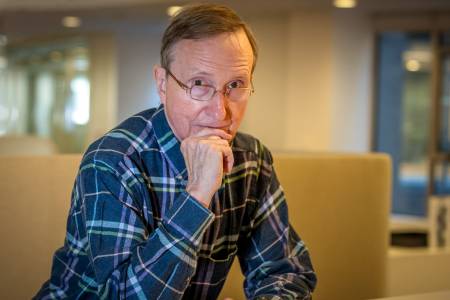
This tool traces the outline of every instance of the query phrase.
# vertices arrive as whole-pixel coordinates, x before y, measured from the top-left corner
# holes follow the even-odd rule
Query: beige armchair
[[[313,300],[360,300],[385,296],[387,254],[389,241],[388,220],[390,209],[391,173],[390,158],[382,154],[347,155],[337,154],[287,154],[274,156],[275,169],[284,188],[288,203],[290,222],[308,246],[318,278],[317,288],[313,296]],[[236,259],[219,299],[230,297],[236,300],[245,299],[242,289],[242,276]]]
[[[361,155],[330,155],[302,154],[298,155],[274,155],[277,173],[285,189],[288,201],[291,222],[308,245],[319,280],[314,300],[339,299],[364,299],[384,296],[386,259],[388,242],[388,223],[390,191],[390,162],[388,156],[375,154]],[[29,299],[48,277],[54,250],[63,244],[67,213],[70,203],[70,193],[80,159],[79,155],[54,155],[50,156],[0,156],[0,217],[2,221],[0,228],[0,237],[2,244],[0,255],[2,270],[0,277],[0,294],[3,299]],[[244,299],[242,288],[242,276],[235,261],[220,298],[231,297],[235,300]]]
[[[51,139],[42,137],[27,135],[9,135],[5,136],[0,136],[0,155],[50,155],[57,154],[58,150],[56,145]]]
[[[2,268],[0,275],[0,299],[30,299],[49,276],[53,252],[64,243],[67,214],[70,204],[70,194],[81,157],[77,155],[27,156],[0,156],[0,218],[1,222],[0,231],[0,238],[2,242],[0,249],[0,264]]]

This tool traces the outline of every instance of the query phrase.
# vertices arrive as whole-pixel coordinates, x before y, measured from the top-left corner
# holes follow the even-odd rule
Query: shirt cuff
[[[182,192],[178,198],[174,200],[173,206],[171,208],[165,216],[163,221],[167,230],[175,237],[189,240],[197,248],[203,237],[205,231],[214,220],[215,215],[194,198],[186,192]]]
[[[272,295],[260,295],[255,298],[255,300],[281,300],[282,298],[278,297],[280,296]]]

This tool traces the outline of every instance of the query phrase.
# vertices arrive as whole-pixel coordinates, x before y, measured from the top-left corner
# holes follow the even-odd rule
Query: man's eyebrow
[[[209,72],[201,70],[194,70],[190,72],[189,71],[188,77],[191,78],[196,76],[200,76],[211,77],[213,76],[213,74]],[[233,77],[245,78],[249,76],[248,72],[246,72],[242,71],[244,72],[240,72],[236,74],[235,73]]]

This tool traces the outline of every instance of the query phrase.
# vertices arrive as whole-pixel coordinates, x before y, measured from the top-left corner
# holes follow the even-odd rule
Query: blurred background
[[[391,155],[393,163],[391,241],[393,245],[426,246],[427,216],[430,196],[445,196],[450,193],[450,185],[447,172],[450,153],[450,0],[368,0],[350,1],[313,0],[245,1],[216,1],[231,6],[249,23],[259,43],[260,55],[254,75],[255,93],[252,97],[241,130],[257,136],[274,152],[385,152]],[[130,115],[159,104],[152,76],[152,65],[159,63],[160,40],[170,15],[190,1],[138,0],[0,0],[0,153],[46,154],[57,153],[82,153],[90,143]]]
[[[251,100],[241,130],[256,135],[272,150],[278,152],[308,151],[357,152],[381,151],[389,153],[393,157],[395,177],[392,208],[394,213],[422,216],[426,213],[426,196],[431,188],[436,193],[448,193],[446,174],[446,153],[449,149],[450,33],[450,0],[362,0],[358,1],[298,0],[266,1],[219,1],[231,6],[250,24],[259,42],[260,56],[254,76],[255,93]],[[160,104],[152,78],[152,65],[159,63],[160,40],[170,14],[189,1],[135,0],[84,0],[76,1],[54,0],[0,0],[0,152],[78,153],[83,151],[92,141],[132,114]],[[28,148],[26,138],[33,146]]]

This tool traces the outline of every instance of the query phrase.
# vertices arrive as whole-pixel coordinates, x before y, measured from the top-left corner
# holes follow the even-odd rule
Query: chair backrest
[[[390,202],[390,161],[387,156],[378,154],[356,155],[301,154],[297,155],[274,155],[276,172],[286,192],[291,223],[308,245],[319,280],[314,300],[341,299],[346,300],[376,298],[384,295],[388,238],[388,221]],[[81,157],[77,155],[54,155],[50,156],[0,156],[0,217],[2,221],[0,228],[0,237],[2,244],[0,255],[2,270],[0,277],[0,295],[5,299],[29,299],[49,276],[52,253],[63,244],[67,214],[70,203],[70,194]],[[228,296],[235,300],[244,299],[242,288],[242,278],[236,259],[220,298]]]
[[[48,138],[26,135],[9,135],[0,137],[0,155],[48,155],[57,154],[58,150],[54,142]]]
[[[67,215],[70,204],[70,197],[73,184],[81,157],[80,155],[53,155],[51,156],[0,156],[0,219],[2,223],[0,227],[0,239],[2,243],[0,250],[0,257],[2,269],[0,276],[0,294],[2,299],[30,299],[37,291],[45,280],[49,278],[52,256],[55,250],[63,244],[64,240]]]
[[[340,300],[365,299],[381,297],[385,295],[387,253],[389,240],[388,221],[390,210],[391,172],[390,160],[387,155],[379,154],[354,155],[350,154],[280,154],[274,156],[275,169],[286,195],[289,211],[290,222],[305,242],[309,249],[318,278],[318,284],[313,299],[318,300]],[[229,296],[235,300],[245,299],[242,290],[242,276],[236,259],[219,300]]]

